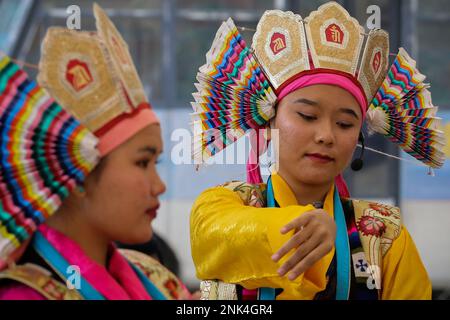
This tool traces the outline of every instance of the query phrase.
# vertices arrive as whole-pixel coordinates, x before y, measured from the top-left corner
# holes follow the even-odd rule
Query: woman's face
[[[349,92],[336,86],[328,85],[313,85],[295,91],[286,96],[278,105],[277,114],[272,124],[272,128],[279,129],[279,172],[288,182],[292,182],[313,185],[332,183],[335,177],[344,170],[351,160],[358,140],[362,119],[362,114],[358,102]]]
[[[86,195],[83,202],[84,208],[81,210],[92,225],[108,239],[128,244],[144,243],[150,240],[152,236],[151,221],[156,218],[156,211],[159,205],[159,195],[165,192],[165,186],[158,174],[156,167],[158,157],[162,151],[162,143],[160,125],[151,125],[139,131],[136,135],[113,151],[107,156],[98,175],[92,174],[87,177],[85,185]]]

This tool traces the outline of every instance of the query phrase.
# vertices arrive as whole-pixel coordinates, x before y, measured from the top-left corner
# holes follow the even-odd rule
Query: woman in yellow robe
[[[198,278],[202,280],[203,299],[431,299],[431,283],[410,235],[402,224],[399,208],[350,198],[341,174],[351,161],[358,139],[363,145],[362,125],[371,100],[387,73],[388,51],[377,54],[388,42],[384,32],[379,34],[372,47],[369,39],[366,50],[374,49],[373,54],[365,54],[361,66],[367,65],[367,59],[372,58],[372,66],[380,66],[383,70],[366,69],[358,72],[370,80],[369,87],[357,73],[345,72],[345,65],[320,68],[312,55],[320,53],[314,42],[318,37],[324,41],[339,42],[338,37],[328,37],[327,29],[343,26],[350,30],[349,24],[355,22],[342,7],[335,3],[327,3],[305,20],[307,40],[310,63],[293,75],[287,76],[283,66],[277,68],[277,50],[288,50],[285,56],[295,59],[293,44],[282,39],[294,39],[301,20],[280,11],[267,11],[259,23],[253,41],[255,59],[271,84],[271,88],[266,88],[266,98],[270,101],[270,90],[274,89],[273,113],[260,111],[260,115],[267,116],[265,126],[270,127],[269,138],[278,132],[278,170],[273,172],[265,184],[255,172],[256,166],[249,166],[250,183],[234,182],[206,190],[195,201],[191,215],[191,247]],[[207,64],[199,70],[213,77],[232,69],[225,64],[233,59],[214,51],[221,47],[225,52],[237,42],[244,46],[229,19],[220,29],[210,52],[218,58],[207,55]],[[194,109],[204,107],[205,102],[196,95]],[[341,53],[333,45],[333,51],[321,52],[335,58]],[[342,32],[342,36],[350,36],[349,44],[360,34]],[[202,122],[204,132],[211,128],[211,120]],[[221,106],[210,99],[216,110],[207,114],[209,118]],[[208,97],[209,88],[198,92],[200,96]],[[401,50],[397,59],[410,58]],[[324,30],[324,35],[314,35],[314,30]],[[203,144],[207,148],[215,139],[211,139]],[[201,87],[205,77],[198,76]],[[352,64],[351,58],[360,54],[347,57]]]

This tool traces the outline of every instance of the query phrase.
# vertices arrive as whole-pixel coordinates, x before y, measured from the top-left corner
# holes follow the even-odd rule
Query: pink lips
[[[150,207],[147,211],[146,209],[146,214],[147,214],[153,219],[155,219],[157,216],[157,210],[159,209],[159,205],[156,206],[151,208]]]
[[[310,154],[306,154],[306,156],[310,159],[315,162],[322,163],[328,163],[332,161],[334,161],[334,159],[326,155],[321,154],[317,153],[312,153]]]

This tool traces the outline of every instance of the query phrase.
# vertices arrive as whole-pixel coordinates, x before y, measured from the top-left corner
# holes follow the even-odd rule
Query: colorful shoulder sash
[[[40,266],[28,263],[24,265],[15,265],[7,269],[0,273],[0,279],[7,279],[19,282],[37,291],[47,299],[56,300],[79,300],[83,299],[92,300],[104,300],[105,298],[81,276],[80,290],[70,289],[62,282],[52,277],[51,272]],[[178,278],[158,262],[154,259],[142,253],[131,250],[119,249],[120,253],[127,259],[130,265],[134,270],[152,299],[157,300],[178,299],[189,298],[190,294]],[[39,232],[35,232],[32,245],[36,251],[57,274],[63,279],[67,280],[65,271],[69,265],[67,261],[63,258]]]

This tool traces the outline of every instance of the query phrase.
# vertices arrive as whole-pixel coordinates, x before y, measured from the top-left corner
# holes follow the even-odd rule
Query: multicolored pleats
[[[195,100],[192,104],[194,111],[192,115],[192,123],[194,135],[193,152],[194,159],[204,162],[243,136],[248,130],[262,128],[266,126],[270,118],[274,116],[274,106],[276,102],[276,96],[261,68],[234,24],[233,20],[230,18],[222,24],[217,33],[210,50],[206,56],[206,64],[200,67],[196,84],[197,92],[193,94]]]
[[[405,151],[430,167],[439,168],[443,165],[445,158],[443,151],[445,140],[443,132],[438,129],[440,118],[435,117],[438,108],[433,106],[430,93],[427,89],[430,85],[423,83],[425,77],[416,68],[416,63],[401,47],[384,81],[374,97],[367,114],[369,129],[382,134],[398,145]]]
[[[99,157],[96,148],[97,138],[59,105],[6,56],[0,56],[0,221],[0,262],[5,262],[11,254],[20,248],[22,243],[28,240],[38,225],[55,212],[62,202],[77,185],[81,185],[87,175],[98,162]]]

